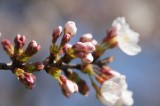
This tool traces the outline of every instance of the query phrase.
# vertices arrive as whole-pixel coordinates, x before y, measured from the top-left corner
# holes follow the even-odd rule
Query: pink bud
[[[77,42],[74,46],[73,44],[73,49],[76,51],[83,51],[89,53],[95,50],[95,46],[90,42],[86,42],[82,43],[83,42]]]
[[[71,21],[68,21],[64,26],[64,33],[66,34],[70,34],[71,38],[72,37],[76,34],[77,30],[77,28],[75,22]]]
[[[31,56],[37,53],[40,49],[40,45],[38,45],[36,41],[33,40],[32,43],[31,41],[27,48],[25,52],[25,54],[29,55],[30,56]]]
[[[43,70],[45,66],[44,66],[42,62],[38,62],[34,63],[35,66],[38,71]]]
[[[95,50],[95,46],[90,42],[84,42],[85,46],[84,52],[85,51],[88,53],[93,52]]]
[[[76,54],[75,55],[80,58],[81,58],[85,57],[86,53],[87,52],[78,51],[74,53]]]
[[[117,36],[117,33],[121,26],[119,25],[121,24],[115,24],[117,25],[113,26],[107,30],[105,38],[103,39],[103,43],[104,42],[108,43],[109,42],[116,36]]]
[[[80,59],[85,63],[91,63],[93,60],[94,59],[91,53],[89,53],[84,57]]]
[[[72,81],[68,80],[67,80],[65,85],[64,83],[64,90],[65,88],[66,92],[71,93],[76,93],[78,91],[78,87],[76,83]]]
[[[85,44],[81,42],[78,42],[71,47],[76,51],[82,51],[86,48]]]
[[[67,43],[69,42],[71,37],[70,34],[64,34],[61,41],[61,47],[62,47]]]
[[[108,75],[112,75],[111,71],[110,73],[110,68],[108,67],[103,67],[98,70],[103,74]]]
[[[71,93],[75,93],[78,92],[78,87],[76,83],[72,81],[67,79],[65,76],[61,75],[60,77],[61,85],[62,89],[64,89],[66,94],[68,94],[68,97]]]
[[[64,47],[63,48],[63,52],[65,53],[68,49],[72,47],[72,45],[67,43],[67,45],[66,43]]]
[[[24,71],[24,75],[20,75],[19,78],[20,82],[26,86],[26,88],[30,89],[34,89],[32,88],[36,86],[35,85],[36,78],[33,74],[25,72]]]
[[[26,43],[26,39],[25,36],[23,36],[19,34],[15,37],[14,41],[15,43],[15,47],[18,48],[23,48]]]
[[[86,33],[88,34],[85,34],[81,36],[79,41],[82,42],[90,42],[92,39],[92,34],[90,33]]]
[[[58,26],[57,28],[53,30],[52,36],[53,38],[52,42],[55,43],[56,43],[57,40],[60,36],[62,32],[62,26]]]
[[[7,39],[3,39],[2,42],[3,49],[8,53],[6,54],[13,55],[14,50],[13,46],[9,40]]]

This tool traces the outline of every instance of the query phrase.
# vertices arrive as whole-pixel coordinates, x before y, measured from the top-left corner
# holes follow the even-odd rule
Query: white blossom
[[[133,93],[131,91],[127,90],[128,86],[125,79],[125,76],[115,71],[111,70],[111,72],[114,76],[114,77],[106,81],[102,84],[100,89],[101,95],[97,95],[99,100],[105,105],[110,106],[121,106],[126,105],[124,106],[129,106],[133,105],[133,101],[134,102],[132,97]]]
[[[126,91],[125,89],[122,93],[122,96],[120,98],[116,103],[114,106],[124,106],[122,105],[128,106],[132,106],[134,102],[133,97],[132,99],[133,94],[132,91],[130,91],[126,89]]]
[[[112,26],[119,26],[118,30],[117,31],[117,38],[118,44],[121,50],[127,54],[130,55],[135,55],[139,53],[140,51],[141,53],[141,47],[137,44],[139,40],[139,35],[138,33],[133,31],[126,22],[124,17],[118,17],[118,18],[114,20]]]

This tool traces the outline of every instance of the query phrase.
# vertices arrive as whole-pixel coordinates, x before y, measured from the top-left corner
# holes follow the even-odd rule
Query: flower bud
[[[104,79],[100,76],[97,76],[95,77],[97,81],[101,84],[106,80]]]
[[[70,34],[64,34],[62,38],[60,46],[62,47],[67,43],[69,42],[71,37]]]
[[[95,50],[95,46],[90,42],[86,42],[82,43],[83,42],[77,42],[74,46],[73,44],[73,49],[76,51],[83,51],[87,53],[89,53]]]
[[[107,48],[113,48],[117,46],[118,44],[117,38],[118,32],[118,31],[120,28],[121,27],[120,24],[117,24],[111,27],[111,28],[107,30],[107,34],[105,38],[103,40],[104,43],[106,43]]]
[[[72,45],[67,43],[68,44],[65,44],[63,48],[63,52],[66,53],[68,49],[72,47]]]
[[[88,53],[93,52],[95,50],[95,46],[90,42],[84,42],[85,46],[85,50],[83,51],[86,51]]]
[[[73,53],[78,57],[81,58],[85,57],[87,53],[79,51]]]
[[[14,73],[20,81],[23,85],[24,84],[27,89],[31,89],[32,91],[33,87],[35,87],[36,78],[32,73],[28,73],[23,70],[19,68],[16,68],[14,71]]]
[[[9,56],[12,56],[14,54],[14,50],[13,46],[9,40],[7,39],[3,39],[2,44],[3,48]]]
[[[25,52],[25,54],[31,57],[33,55],[37,53],[40,49],[40,45],[38,45],[36,41],[33,40],[32,43],[31,41],[27,48]]]
[[[58,26],[57,28],[53,30],[52,37],[53,37],[52,42],[55,43],[56,43],[57,40],[60,36],[62,32],[62,26]]]
[[[78,86],[79,90],[79,94],[80,93],[83,95],[87,96],[90,89],[89,88],[86,82],[82,79],[81,79],[77,73],[70,70],[68,74],[67,74],[69,79],[76,82]]]
[[[85,34],[81,36],[79,41],[82,42],[90,42],[92,39],[92,34],[90,33],[86,33],[88,34]]]
[[[79,92],[83,95],[88,96],[88,93],[90,89],[89,88],[85,81],[81,79],[77,84],[78,84]]]
[[[78,42],[71,47],[76,51],[83,51],[85,48],[85,44],[81,42]]]
[[[93,60],[94,59],[91,53],[89,53],[84,57],[80,59],[85,63],[91,63]]]
[[[110,73],[110,69],[111,70],[109,66],[104,66],[101,68],[99,68],[99,71],[104,74],[107,75],[112,75],[112,73]]]
[[[26,39],[25,36],[23,36],[19,34],[15,37],[14,41],[16,50],[17,49],[22,49],[26,43]]]
[[[60,78],[60,84],[61,88],[65,91],[68,96],[69,97],[71,93],[75,93],[78,92],[78,87],[76,83],[72,81],[67,79],[65,76],[62,75],[58,78]]]
[[[25,86],[27,89],[31,89],[32,90],[35,86],[36,77],[31,73],[24,72],[24,75],[20,75],[19,78],[20,82],[25,85]]]
[[[76,34],[77,30],[77,28],[75,22],[71,21],[68,21],[64,26],[64,34],[70,34],[71,38],[72,37]]]

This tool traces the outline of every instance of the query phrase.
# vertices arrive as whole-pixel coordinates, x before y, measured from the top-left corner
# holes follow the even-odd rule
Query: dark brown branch
[[[11,70],[11,64],[7,63],[0,63],[0,70]]]
[[[62,62],[62,63],[57,65],[55,64],[49,64],[49,65],[44,63],[45,66],[48,67],[46,66],[50,66],[53,67],[51,66],[59,68],[63,70],[70,68],[72,68],[76,69],[81,70],[83,66],[83,64],[69,64]],[[102,60],[100,60],[94,63],[96,65],[101,67],[102,66],[109,63],[113,60],[113,57],[109,57],[107,58],[106,58]],[[11,70],[12,66],[12,64],[6,63],[0,63],[0,70]]]

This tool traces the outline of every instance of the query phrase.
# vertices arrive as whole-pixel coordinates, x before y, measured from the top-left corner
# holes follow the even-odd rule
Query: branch
[[[0,63],[0,70],[11,70],[11,63]]]

